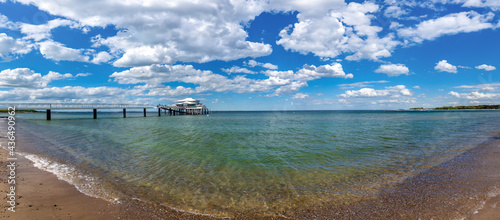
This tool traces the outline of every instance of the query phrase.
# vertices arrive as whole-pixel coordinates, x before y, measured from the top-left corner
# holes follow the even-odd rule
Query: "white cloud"
[[[304,99],[309,97],[309,95],[307,94],[301,93],[297,93],[291,97],[293,98],[291,99]]]
[[[392,22],[391,21],[390,26],[389,28],[394,30],[398,28],[403,27],[403,25],[397,22]]]
[[[433,68],[436,70],[441,71],[439,72],[444,72],[457,73],[457,67],[453,65],[448,63],[447,60],[442,60],[437,63],[437,65]]]
[[[178,82],[189,83],[195,85],[194,92],[199,93],[209,91],[221,92],[230,91],[241,93],[268,92],[274,90],[269,96],[277,96],[296,92],[301,88],[307,86],[307,82],[313,80],[325,77],[352,78],[352,74],[345,74],[340,63],[334,63],[331,65],[323,65],[318,67],[306,65],[300,70],[296,72],[290,71],[282,71],[268,70],[263,73],[269,77],[266,79],[249,79],[242,75],[238,75],[232,78],[211,72],[194,69],[192,65],[155,65],[139,67],[135,67],[121,72],[115,72],[110,76],[117,82],[121,84],[134,84],[145,83],[150,86],[158,86],[163,83],[174,82]]]
[[[490,91],[500,91],[500,83],[484,83],[486,84],[470,85],[464,85],[453,87],[456,88],[466,90],[473,90]]]
[[[376,106],[376,108],[384,107],[385,108],[401,108],[401,105],[415,103],[415,98],[413,98],[413,93],[403,85],[399,85],[395,86],[389,86],[379,90],[371,88],[362,88],[358,90],[348,90],[343,94],[337,96],[342,98],[337,101],[345,105],[351,107],[357,106],[362,109],[371,108],[374,107],[367,107],[370,105]]]
[[[449,92],[448,94],[457,98],[460,98],[462,96],[458,93],[453,91]]]
[[[33,4],[43,11],[75,21],[81,26],[102,27],[113,25],[120,30],[117,35],[105,38],[99,38],[97,43],[109,47],[111,54],[117,55],[118,59],[114,62],[114,66],[141,66],[155,64],[172,64],[179,61],[184,62],[206,62],[216,60],[228,61],[248,57],[257,57],[269,55],[272,51],[271,46],[263,43],[246,41],[248,35],[244,29],[244,25],[265,10],[267,6],[265,2],[243,1],[219,1],[215,0],[199,1],[174,0],[166,2],[162,1],[129,1],[125,2],[116,0],[104,1],[79,1],[75,0],[63,1],[50,0],[42,1],[20,0],[23,4]]]
[[[24,23],[18,23],[21,33],[22,33],[26,35],[25,39],[32,39],[36,41],[40,41],[48,39],[50,39],[52,35],[51,34],[51,30],[52,30],[58,27],[65,26],[70,26],[75,28],[77,27],[77,23],[76,22],[64,19],[55,19],[49,21],[45,24],[36,25]]]
[[[379,38],[378,33],[383,29],[376,26],[371,26],[371,20],[375,17],[370,14],[379,11],[379,6],[371,2],[366,2],[362,4],[352,2],[345,6],[339,8],[321,16],[310,17],[299,14],[298,17],[299,22],[282,30],[279,35],[282,38],[276,42],[286,49],[298,52],[302,54],[312,53],[317,56],[324,58],[334,58],[344,53],[351,54],[345,58],[351,60],[369,59],[376,60],[383,57],[387,57],[391,56],[391,51],[400,43],[394,40],[394,34],[389,34],[382,38]]]
[[[270,63],[261,63],[254,60],[250,60],[247,62],[245,62],[245,65],[247,65],[251,67],[259,66],[263,67],[267,69],[271,69],[273,70],[278,69],[278,66]]]
[[[475,91],[468,93],[459,93],[452,91],[448,93],[448,94],[456,98],[472,100],[486,100],[491,99],[500,98],[500,94],[496,93],[483,93],[476,91]]]
[[[408,14],[408,11],[407,11],[403,9],[398,6],[392,5],[394,6],[390,6],[385,10],[384,15],[387,17],[394,18],[398,18],[403,15]]]
[[[11,37],[4,33],[0,33],[0,60],[7,61],[9,61],[14,58],[13,56],[17,55],[26,54],[30,52],[32,47],[30,44],[18,39],[15,39]]]
[[[114,57],[105,51],[100,51],[102,52],[97,53],[94,57],[91,62],[95,64],[104,63],[109,61]]]
[[[421,87],[419,86],[415,86],[412,88],[417,89],[421,89]]]
[[[377,81],[368,81],[353,83],[347,84],[343,84],[337,85],[342,89],[348,89],[360,87],[365,87],[372,86],[369,84],[380,83],[388,83],[389,81],[384,80],[381,80]]]
[[[481,15],[474,11],[464,12],[451,14],[435,19],[424,21],[414,27],[398,29],[398,35],[405,38],[410,39],[415,42],[419,43],[425,40],[432,40],[444,35],[473,32],[494,27],[494,24],[489,23],[494,17],[494,13],[489,13],[485,15]]]
[[[491,71],[496,70],[496,67],[489,65],[484,64],[474,67],[477,69],[482,69],[486,71]]]
[[[264,72],[267,76],[274,77],[278,77],[284,79],[296,80],[301,81],[309,81],[325,77],[351,78],[353,78],[353,74],[346,74],[343,70],[341,63],[334,63],[331,65],[324,65],[317,67],[313,65],[309,65],[305,64],[302,69],[301,69],[295,73],[292,71],[274,71],[268,70]]]
[[[17,28],[17,24],[12,22],[4,15],[0,14],[0,28],[12,29],[16,29]]]
[[[43,100],[47,102],[54,101],[72,102],[95,103],[126,103],[130,102],[129,96],[131,95],[132,90],[110,87],[93,87],[87,88],[79,86],[66,86],[64,87],[56,87],[32,89],[21,88],[17,88],[7,91],[0,91],[0,99],[8,101],[16,101],[39,102]]]
[[[348,90],[343,94],[339,95],[340,97],[349,98],[351,97],[362,98],[387,97],[392,97],[396,98],[402,96],[400,95],[407,96],[411,96],[412,94],[410,90],[408,89],[403,85],[396,85],[398,86],[390,87],[384,87],[387,89],[381,90],[376,90],[372,88],[363,88],[359,90]]]
[[[46,87],[50,82],[63,79],[74,78],[74,76],[70,74],[62,74],[55,72],[51,71],[50,70],[48,74],[43,76],[39,73],[37,73],[30,69],[26,68],[19,68],[15,69],[7,69],[0,72],[0,87],[7,88],[39,88]]]
[[[92,75],[91,73],[79,73],[75,76],[78,77],[84,77]]]
[[[405,75],[409,75],[409,69],[403,64],[383,64],[376,70],[374,71],[377,73],[382,73],[386,74],[391,77],[394,76]]]
[[[218,92],[231,91],[239,93],[266,92],[277,86],[285,85],[291,81],[276,79],[255,80],[246,78],[242,75],[238,75],[233,78],[229,78],[209,71],[204,71],[195,69],[190,65],[176,65],[172,66],[166,65],[152,65],[150,66],[136,67],[120,72],[115,72],[110,76],[117,82],[121,84],[132,84],[145,83],[149,86],[158,86],[162,83],[175,82],[180,82],[189,83],[197,86],[193,92],[199,93],[207,91],[213,91]]]
[[[500,10],[500,1],[496,0],[453,0],[454,3],[463,3],[462,7],[489,7],[493,10],[498,11],[496,10]]]
[[[234,66],[228,69],[226,69],[222,68],[223,71],[229,74],[234,73],[240,73],[255,74],[255,72],[247,69],[246,68],[236,67],[238,66]]]
[[[80,50],[66,47],[62,44],[61,43],[50,40],[39,43],[40,53],[47,59],[51,59],[57,61],[65,60],[68,61],[73,61],[88,62],[90,57],[82,55],[83,51],[84,50]]]

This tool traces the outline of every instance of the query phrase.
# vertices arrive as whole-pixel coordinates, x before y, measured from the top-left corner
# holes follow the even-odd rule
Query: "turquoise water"
[[[183,211],[221,216],[231,216],[235,213],[254,213],[266,215],[293,210],[297,207],[314,207],[323,204],[347,204],[375,196],[380,189],[390,186],[448,160],[479,144],[500,131],[500,111],[407,112],[365,111],[326,111],[300,112],[220,112],[205,116],[171,116],[153,117],[154,113],[143,119],[141,112],[124,119],[119,112],[99,115],[105,119],[92,120],[90,113],[54,113],[52,122],[43,120],[44,114],[20,114],[18,124],[19,151],[24,152],[41,168],[55,173],[75,186],[84,193],[112,201],[131,199],[156,202]]]

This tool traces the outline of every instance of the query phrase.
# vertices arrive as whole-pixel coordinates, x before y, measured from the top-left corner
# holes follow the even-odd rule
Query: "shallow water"
[[[348,204],[376,196],[382,190],[450,159],[478,145],[500,130],[500,111],[398,112],[374,111],[324,111],[300,112],[219,112],[208,116],[140,117],[142,113],[132,114],[125,119],[120,118],[121,113],[108,113],[99,115],[103,119],[93,120],[88,113],[54,113],[52,122],[43,120],[44,114],[19,114],[17,133],[20,144],[17,150],[27,153],[42,168],[57,174],[87,194],[113,201],[135,198],[144,201],[153,201],[177,209],[197,213],[221,216],[231,216],[236,213],[252,213],[267,215],[286,212],[291,216],[295,207],[311,207],[323,204]]]

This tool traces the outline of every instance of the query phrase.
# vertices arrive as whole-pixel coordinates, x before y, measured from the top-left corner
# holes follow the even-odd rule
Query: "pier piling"
[[[93,119],[97,119],[97,109],[93,109]]]
[[[46,111],[46,118],[47,120],[51,120],[51,111],[52,110],[48,109]]]
[[[144,117],[146,117],[146,108],[143,109],[144,113]]]
[[[123,118],[126,118],[126,108],[123,108]]]

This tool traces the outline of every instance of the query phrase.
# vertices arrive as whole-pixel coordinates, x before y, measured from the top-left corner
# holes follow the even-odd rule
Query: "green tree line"
[[[500,105],[480,105],[476,106],[450,106],[438,107],[434,109],[437,110],[453,110],[470,109],[476,109],[480,110],[485,109],[500,109]]]

